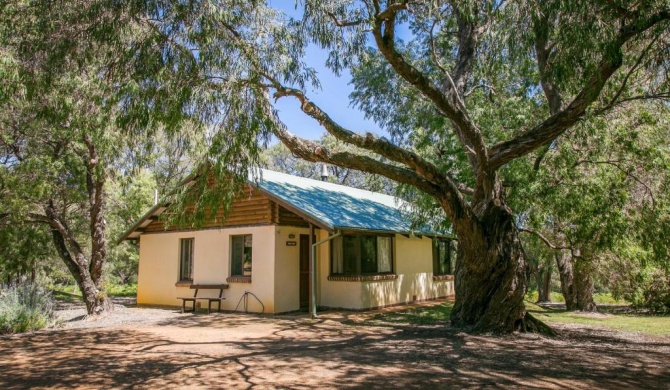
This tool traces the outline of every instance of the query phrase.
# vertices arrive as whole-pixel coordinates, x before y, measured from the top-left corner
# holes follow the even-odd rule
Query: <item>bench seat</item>
[[[191,312],[195,312],[196,308],[196,300],[208,300],[208,314],[211,313],[211,307],[213,302],[218,302],[217,312],[221,312],[221,302],[226,299],[223,295],[223,290],[229,288],[229,284],[192,284],[189,288],[195,290],[193,297],[178,297],[176,298],[182,300],[182,307],[181,311],[183,314],[186,310],[186,302],[191,302],[192,304]],[[199,290],[219,290],[218,297],[198,297]]]

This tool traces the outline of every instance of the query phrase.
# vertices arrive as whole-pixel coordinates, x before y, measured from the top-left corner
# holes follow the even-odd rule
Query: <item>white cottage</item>
[[[224,221],[220,214],[197,229],[186,229],[165,225],[159,216],[169,208],[164,204],[158,204],[146,213],[121,239],[138,241],[140,249],[137,301],[139,305],[168,306],[181,306],[182,302],[178,297],[192,296],[192,285],[226,284],[222,309],[231,310],[239,308],[246,297],[247,309],[253,312],[280,313],[312,308],[336,308],[361,310],[450,296],[453,292],[454,240],[432,231],[412,231],[410,221],[400,213],[401,201],[391,196],[262,169],[260,182],[250,181],[246,192],[233,203],[232,210]],[[210,296],[218,291],[201,291],[198,296]]]

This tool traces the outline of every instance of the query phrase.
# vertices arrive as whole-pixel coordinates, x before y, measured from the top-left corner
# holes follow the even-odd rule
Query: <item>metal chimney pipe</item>
[[[157,205],[158,203],[158,189],[155,189],[154,194],[154,205]]]
[[[322,181],[326,181],[329,176],[329,173],[327,164],[322,164],[321,169],[321,179]]]

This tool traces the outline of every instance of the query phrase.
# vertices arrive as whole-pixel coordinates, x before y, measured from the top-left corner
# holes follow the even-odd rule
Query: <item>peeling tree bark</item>
[[[586,260],[579,258],[574,258],[570,252],[564,252],[556,255],[556,261],[559,272],[562,292],[564,297],[567,310],[573,311],[577,310],[582,311],[597,311],[597,307],[593,299],[594,283],[591,275],[591,271]]]
[[[526,290],[526,265],[512,213],[505,205],[491,202],[484,210],[478,221],[462,221],[454,224],[459,240],[459,251],[455,277],[456,302],[450,319],[453,325],[477,331],[500,333],[507,333],[517,330],[522,330],[526,313],[523,301]]]

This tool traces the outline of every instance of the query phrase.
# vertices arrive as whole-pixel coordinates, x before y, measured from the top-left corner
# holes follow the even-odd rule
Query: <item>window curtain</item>
[[[340,274],[344,273],[343,260],[343,243],[342,236],[338,236],[332,240],[332,271],[331,269],[332,274]]]
[[[391,237],[381,236],[377,236],[377,263],[378,267],[377,271],[381,273],[388,273],[392,272],[391,244]]]

